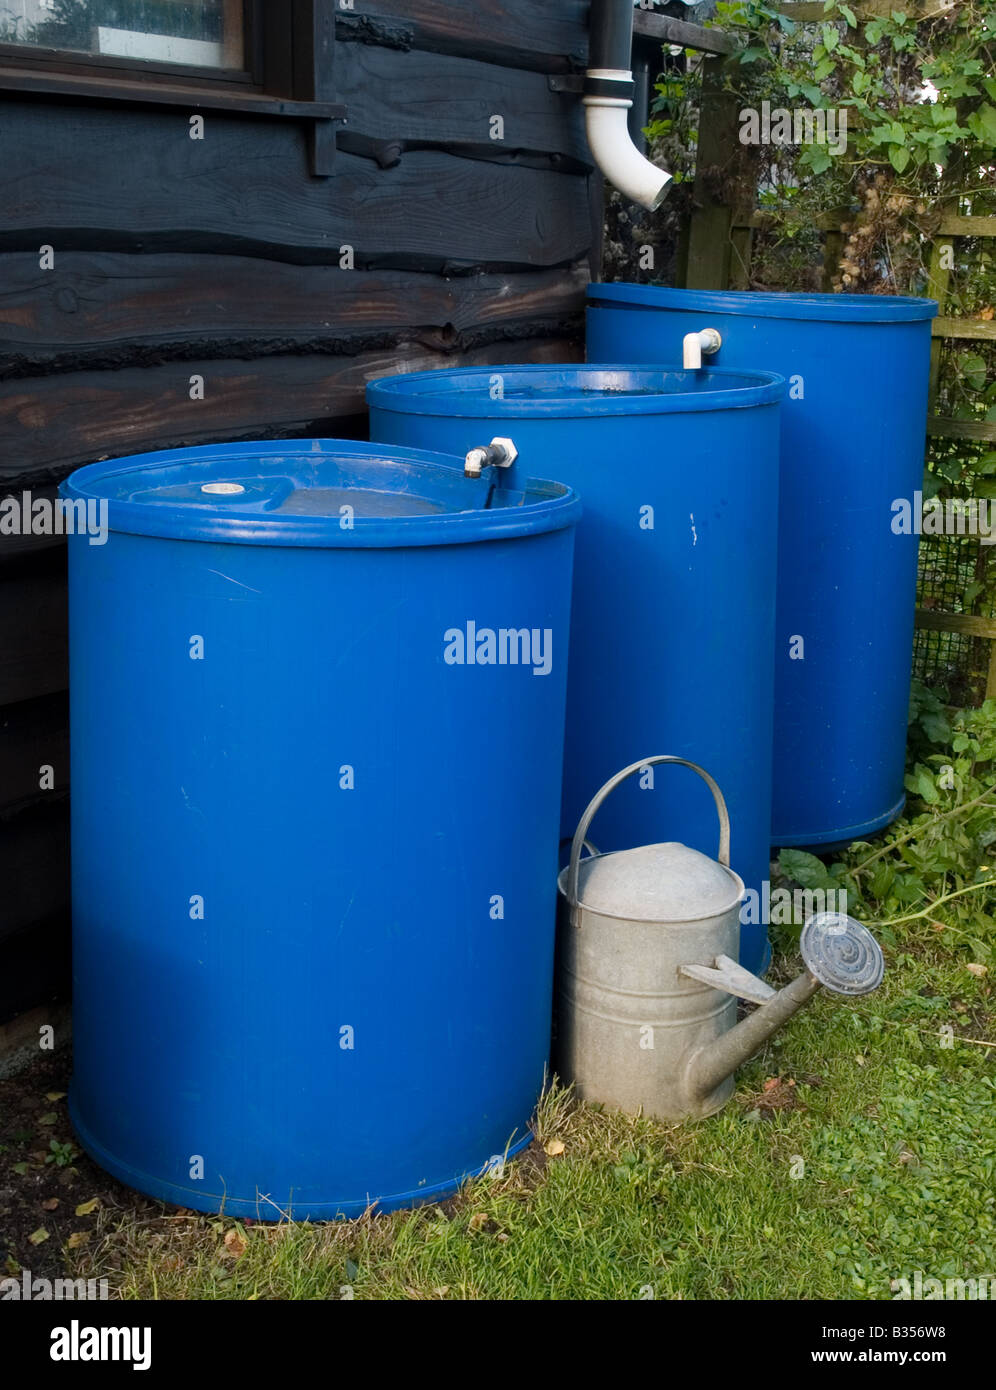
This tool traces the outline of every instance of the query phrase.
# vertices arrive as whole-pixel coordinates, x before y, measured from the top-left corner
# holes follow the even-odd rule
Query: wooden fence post
[[[720,197],[719,185],[731,162],[731,152],[737,144],[737,94],[724,89],[725,59],[721,56],[711,56],[703,63],[703,81],[696,174],[693,189],[694,211],[690,222],[686,282],[688,289],[727,289],[730,280],[733,216],[732,200]]]

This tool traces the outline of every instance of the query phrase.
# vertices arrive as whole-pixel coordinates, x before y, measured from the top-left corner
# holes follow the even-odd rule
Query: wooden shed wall
[[[473,7],[462,0],[357,0],[336,18],[334,99],[347,104],[331,178],[312,174],[307,122],[204,110],[204,140],[190,139],[189,116],[196,108],[95,99],[0,88],[5,197],[0,204],[0,495],[47,495],[79,463],[149,449],[231,439],[362,433],[365,381],[398,368],[579,358],[583,293],[598,236],[598,186],[589,164],[579,101],[549,81],[584,66],[588,0],[499,0]],[[68,905],[67,801],[69,789],[64,545],[39,536],[0,536],[0,1020],[66,988]],[[204,379],[203,399],[190,398],[193,376]],[[492,139],[494,115],[504,120],[504,140]],[[41,269],[44,246],[55,254],[52,269]],[[41,787],[45,766],[54,768],[53,788]]]

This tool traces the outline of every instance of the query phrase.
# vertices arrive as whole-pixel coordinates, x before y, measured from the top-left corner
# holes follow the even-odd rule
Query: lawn
[[[891,1298],[890,1281],[919,1269],[938,1278],[996,1274],[996,1042],[989,979],[929,945],[889,952],[886,982],[878,993],[852,1003],[821,996],[740,1073],[736,1097],[721,1115],[697,1123],[671,1127],[592,1110],[553,1088],[538,1109],[536,1144],[501,1176],[471,1183],[459,1198],[439,1206],[330,1226],[262,1226],[183,1213],[132,1196],[83,1160],[70,1199],[73,1209],[98,1202],[75,1226],[84,1237],[65,1256],[75,1277],[108,1277],[111,1296],[174,1299],[792,1299]],[[63,1104],[39,1096],[39,1104],[62,1112],[57,1132],[69,1138]],[[782,959],[778,968],[786,977],[794,966]]]
[[[0,1088],[0,1225],[14,1233],[0,1253],[0,1275],[20,1270],[107,1279],[111,1297],[173,1299],[890,1299],[893,1281],[914,1276],[959,1279],[996,1278],[996,1023],[993,1006],[994,933],[991,847],[996,841],[996,704],[951,717],[921,690],[914,700],[907,816],[874,845],[858,844],[835,860],[783,853],[785,882],[847,886],[851,911],[872,925],[885,947],[886,977],[878,992],[853,1001],[821,994],[740,1071],[735,1097],[720,1115],[693,1124],[667,1125],[592,1109],[553,1084],[537,1110],[534,1145],[502,1173],[470,1183],[456,1199],[417,1210],[323,1226],[255,1224],[167,1209],[118,1185],[76,1150],[64,1105],[68,1058],[60,1054]],[[801,969],[792,928],[778,930],[773,983],[784,983]]]

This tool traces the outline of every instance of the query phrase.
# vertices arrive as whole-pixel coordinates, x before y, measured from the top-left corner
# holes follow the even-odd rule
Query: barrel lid
[[[370,407],[396,413],[490,420],[524,418],[572,418],[594,416],[650,415],[751,407],[780,402],[785,392],[785,379],[775,373],[760,371],[697,370],[641,365],[553,365],[533,364],[402,374],[373,380],[366,389]]]
[[[721,915],[737,905],[745,892],[743,882],[733,871],[700,852],[677,842],[666,842],[598,855],[580,861],[578,898],[582,908],[624,920],[677,923]],[[566,890],[566,869],[560,879]]]
[[[930,319],[938,314],[938,304],[931,299],[870,294],[822,294],[799,292],[713,291],[685,290],[621,282],[617,283],[592,283],[588,290],[589,303],[596,306],[620,304],[639,309],[671,309],[712,312],[751,317],[849,322],[903,322]]]
[[[217,445],[138,455],[92,464],[74,472],[59,488],[63,499],[107,502],[109,530],[142,535],[216,542],[347,548],[443,545],[536,534],[576,524],[581,504],[572,489],[558,483],[526,478],[519,487],[501,487],[501,479],[465,477],[463,459],[414,449],[337,440],[319,439]]]

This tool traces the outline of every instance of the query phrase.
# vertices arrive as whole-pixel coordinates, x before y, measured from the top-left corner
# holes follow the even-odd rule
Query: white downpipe
[[[608,96],[584,95],[587,139],[595,163],[608,180],[627,198],[650,210],[655,210],[662,203],[672,176],[644,157],[632,142],[628,126],[628,112],[633,103],[630,99]],[[632,72],[613,69],[591,69],[586,76],[590,78],[632,83]]]
[[[683,366],[685,370],[696,370],[701,368],[703,354],[711,355],[718,351],[722,343],[721,335],[717,330],[710,328],[695,332],[690,332],[683,337]]]

